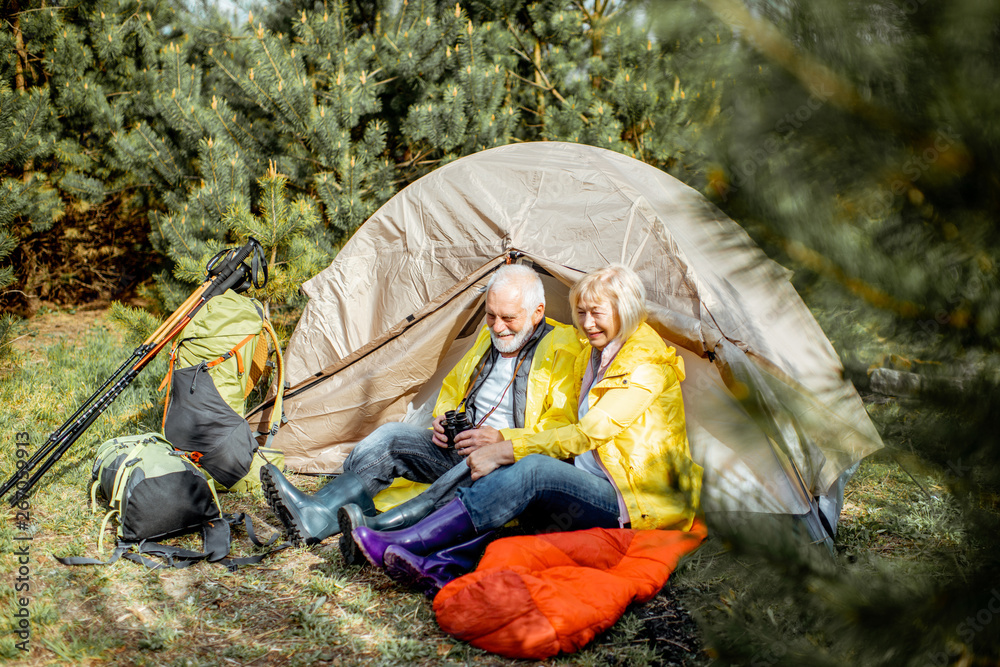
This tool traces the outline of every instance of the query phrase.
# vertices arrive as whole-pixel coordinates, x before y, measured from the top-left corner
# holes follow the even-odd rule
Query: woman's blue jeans
[[[461,488],[457,492],[479,533],[498,528],[515,518],[531,532],[542,533],[584,529],[596,527],[619,528],[619,507],[616,489],[610,481],[580,469],[569,463],[543,455],[530,455],[515,463],[499,468],[474,482],[471,487]]]

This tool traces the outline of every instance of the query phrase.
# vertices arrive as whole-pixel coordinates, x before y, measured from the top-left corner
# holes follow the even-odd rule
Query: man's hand
[[[473,452],[483,447],[503,441],[504,437],[499,430],[487,425],[483,425],[476,429],[471,429],[455,435],[455,447],[457,452],[463,456],[468,456]]]
[[[515,463],[512,441],[505,440],[500,442],[483,446],[473,452],[465,460],[471,471],[472,480],[474,481],[503,466]]]
[[[439,416],[434,418],[432,424],[433,431],[432,438],[433,443],[439,447],[447,449],[448,445],[446,435],[443,427],[444,415]]]

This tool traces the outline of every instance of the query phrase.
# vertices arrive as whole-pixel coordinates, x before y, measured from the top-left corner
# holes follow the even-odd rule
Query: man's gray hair
[[[539,305],[545,306],[545,295],[543,283],[537,273],[528,266],[520,264],[509,264],[499,268],[490,279],[487,285],[487,293],[496,288],[501,288],[509,286],[515,286],[521,291],[523,308],[530,314]]]

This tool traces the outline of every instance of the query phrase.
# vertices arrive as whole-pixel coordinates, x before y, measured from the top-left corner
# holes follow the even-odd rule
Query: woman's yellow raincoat
[[[691,460],[687,438],[680,382],[684,377],[683,361],[648,324],[643,323],[626,341],[601,380],[590,389],[588,397],[589,410],[578,423],[512,438],[515,461],[531,454],[544,454],[565,460],[593,449],[610,480],[614,483],[628,513],[632,529],[689,529],[698,510],[703,469]],[[586,366],[590,362],[592,349],[588,343],[577,358],[574,371],[576,394],[580,392]]]

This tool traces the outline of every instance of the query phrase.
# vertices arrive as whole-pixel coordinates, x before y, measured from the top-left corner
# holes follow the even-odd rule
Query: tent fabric
[[[683,355],[688,377],[682,385],[692,456],[705,470],[702,504],[706,511],[740,511],[810,515],[818,527],[818,499],[842,488],[842,476],[861,458],[883,446],[853,386],[844,379],[837,354],[788,280],[788,271],[766,257],[743,230],[696,191],[650,165],[604,149],[568,143],[542,142],[502,146],[457,160],[412,183],[379,209],[353,236],[327,268],[302,285],[309,301],[285,351],[290,388],[286,395],[285,421],[274,440],[293,470],[315,473],[337,473],[354,443],[388,420],[428,423],[441,378],[471,344],[482,321],[483,291],[493,269],[509,260],[528,262],[544,274],[548,316],[569,323],[568,288],[584,273],[617,261],[632,267],[645,282],[650,325]]]
[[[630,603],[650,601],[667,581],[682,557],[696,549],[708,534],[704,522],[697,520],[690,531],[600,529],[505,538],[490,544],[476,570],[449,583],[436,595],[433,606],[439,625],[444,631],[479,648],[511,658],[546,659],[557,654],[575,652],[617,621]]]

